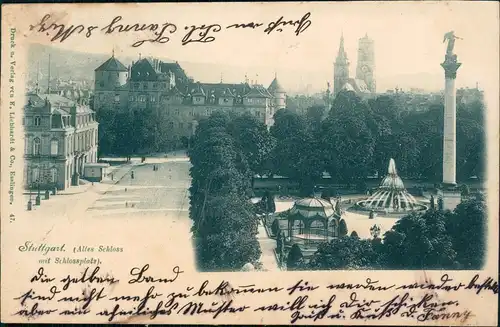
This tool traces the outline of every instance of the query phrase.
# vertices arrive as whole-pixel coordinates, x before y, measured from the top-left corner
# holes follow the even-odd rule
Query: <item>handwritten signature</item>
[[[130,46],[136,48],[148,43],[166,44],[171,41],[171,37],[177,33],[179,29],[176,24],[169,22],[153,23],[125,22],[124,17],[119,15],[113,18],[110,23],[102,27],[90,24],[70,24],[60,22],[60,19],[49,14],[45,14],[38,22],[29,25],[29,31],[47,36],[51,42],[64,42],[72,37],[76,35],[82,35],[87,39],[99,32],[105,35],[127,35],[134,33],[147,34],[145,38],[141,37]],[[204,44],[216,41],[216,35],[224,30],[250,29],[255,30],[263,29],[263,32],[268,35],[272,33],[281,32],[285,31],[289,27],[294,28],[293,32],[298,36],[306,31],[312,24],[310,11],[298,19],[286,19],[283,15],[274,21],[268,22],[230,23],[224,27],[218,23],[194,25],[186,25],[181,40],[183,46],[194,43]]]

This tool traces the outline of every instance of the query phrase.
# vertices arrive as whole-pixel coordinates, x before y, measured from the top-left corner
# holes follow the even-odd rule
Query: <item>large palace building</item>
[[[23,122],[25,133],[25,167],[24,186],[29,189],[54,189],[63,190],[72,185],[78,185],[80,176],[83,176],[85,164],[97,162],[98,124],[95,119],[95,115],[84,99],[75,101],[50,92],[43,94],[36,90],[27,94],[27,100],[25,105]]]
[[[209,83],[195,82],[187,76],[185,72],[177,62],[173,63],[163,62],[157,59],[141,58],[128,67],[121,63],[114,55],[95,70],[94,110],[97,112],[110,109],[131,112],[139,112],[143,110],[148,110],[167,115],[169,119],[169,125],[175,138],[192,135],[199,119],[209,116],[213,112],[217,110],[232,112],[249,112],[268,126],[273,125],[273,116],[276,111],[286,107],[286,92],[275,77],[268,89],[261,85],[251,85],[247,82],[235,84],[223,83]]]

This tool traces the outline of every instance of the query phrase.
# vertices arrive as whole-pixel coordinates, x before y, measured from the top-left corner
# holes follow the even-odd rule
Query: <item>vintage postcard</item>
[[[1,322],[8,323],[236,324],[497,326],[498,309],[499,25],[498,2],[415,2],[220,3],[12,4],[1,6]]]

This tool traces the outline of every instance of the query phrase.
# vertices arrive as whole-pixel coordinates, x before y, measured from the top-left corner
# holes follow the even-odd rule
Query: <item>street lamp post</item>
[[[36,205],[40,205],[41,203],[40,190],[40,186],[41,168],[41,154],[39,149],[38,156],[38,164],[37,189],[37,196],[35,202],[36,200]]]
[[[31,188],[31,184],[29,178],[30,169],[29,168],[29,164],[28,167],[26,174],[27,174],[26,179],[29,192],[29,200],[27,206],[27,210],[30,211],[32,210],[32,199]]]

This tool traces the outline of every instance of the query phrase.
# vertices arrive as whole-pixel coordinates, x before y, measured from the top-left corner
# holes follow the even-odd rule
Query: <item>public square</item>
[[[89,183],[71,188],[71,192],[61,192],[47,200],[42,199],[41,206],[34,206],[29,216],[36,228],[27,232],[26,238],[39,227],[48,231],[42,241],[50,241],[51,235],[72,234],[72,246],[83,245],[89,246],[110,245],[123,248],[125,255],[142,259],[145,263],[157,261],[157,255],[164,253],[164,257],[179,258],[179,263],[185,271],[196,271],[190,235],[191,221],[188,214],[189,204],[189,195],[188,188],[190,184],[189,170],[190,164],[184,153],[175,153],[166,158],[152,158],[143,163],[133,158],[132,163],[113,167],[113,181],[110,173],[102,183]],[[145,247],[129,247],[133,244],[126,241],[130,239],[144,240]],[[109,258],[114,262],[119,258],[110,254]],[[176,244],[176,247],[165,247],[164,244]],[[158,171],[153,171],[153,165],[158,167]],[[130,177],[134,171],[134,180]],[[104,254],[103,261],[108,257]],[[26,194],[25,199],[30,197]]]

